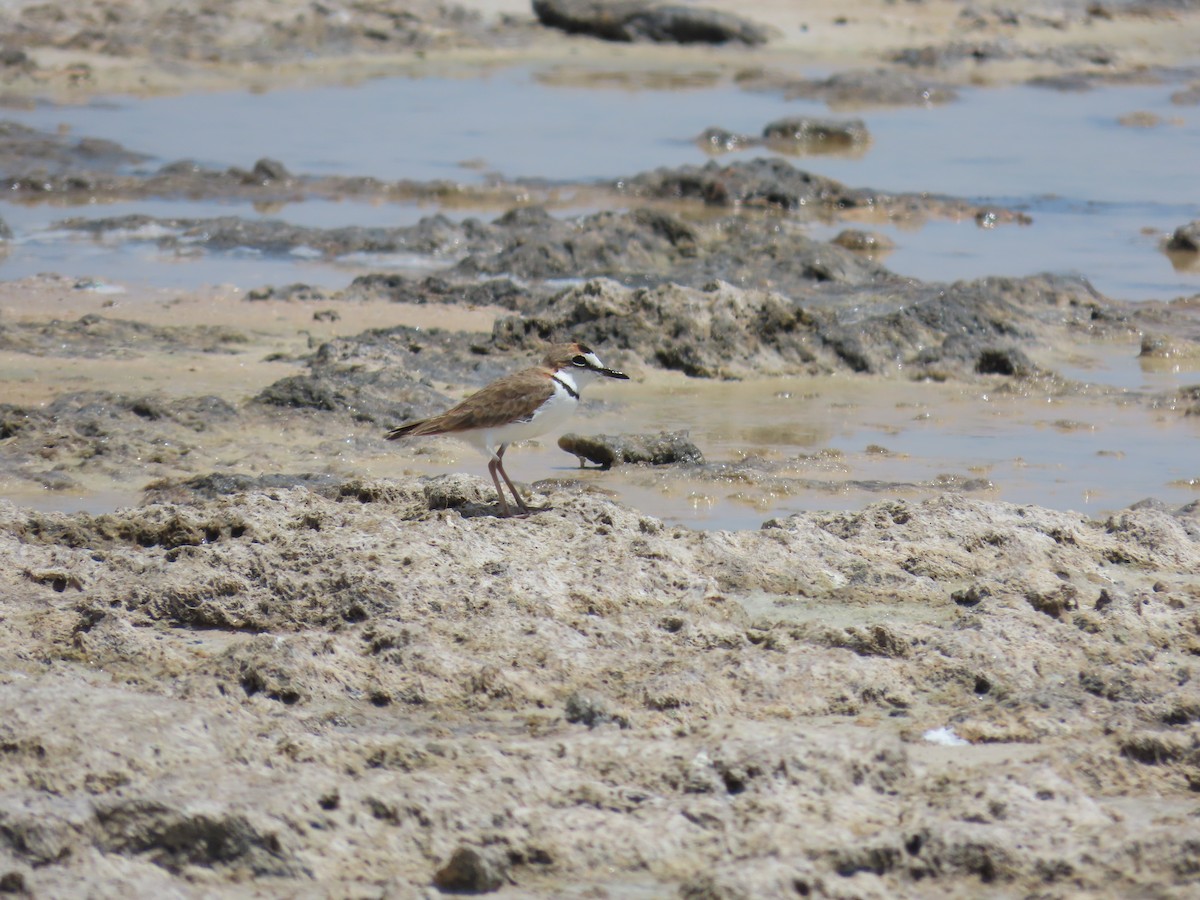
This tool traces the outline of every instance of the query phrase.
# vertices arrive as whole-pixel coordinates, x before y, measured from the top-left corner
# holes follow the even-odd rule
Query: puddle
[[[876,384],[868,396],[855,378],[779,379],[722,384],[708,384],[658,376],[637,386],[637,400],[622,402],[620,386],[589,391],[615,405],[581,414],[572,427],[592,434],[686,429],[711,463],[734,463],[753,453],[781,464],[776,479],[757,485],[730,478],[657,472],[652,468],[582,469],[551,441],[515,448],[506,457],[506,467],[514,479],[527,484],[544,479],[578,479],[654,516],[704,529],[757,529],[765,519],[802,511],[859,508],[883,499],[921,500],[942,493],[941,476],[981,485],[967,492],[969,496],[1068,509],[1099,517],[1151,496],[1176,506],[1200,498],[1200,489],[1186,482],[1200,477],[1192,448],[1200,437],[1200,421],[1135,407],[1116,407],[1108,400],[1073,399],[1068,403],[1011,398],[981,402],[980,396],[938,384]],[[386,455],[342,463],[373,477],[465,471],[487,478],[484,457],[449,438],[435,444],[411,442]]]
[[[1175,507],[1200,498],[1200,468],[1191,449],[1200,438],[1200,420],[1097,400],[1037,403],[1024,399],[988,400],[937,384],[879,384],[868,395],[854,378],[786,379],[715,385],[657,377],[635,386],[636,399],[623,398],[619,387],[590,390],[606,404],[583,412],[572,425],[586,432],[687,430],[711,463],[734,464],[752,454],[778,465],[774,475],[761,481],[631,466],[609,470],[583,469],[551,439],[513,448],[505,463],[514,480],[528,485],[543,480],[577,480],[658,518],[704,529],[754,529],[770,518],[808,510],[857,509],[886,498],[915,502],[944,492],[938,479],[972,483],[969,496],[1074,510],[1097,518],[1151,496]],[[466,472],[487,480],[485,459],[468,446],[448,438],[380,445],[360,440],[370,427],[348,429],[344,435],[312,434],[299,423],[282,427],[241,428],[229,435],[215,428],[199,453],[212,469],[254,474],[315,472],[370,479]],[[136,501],[135,492],[97,487],[96,492],[75,494],[37,491],[0,495],[40,509],[99,511]]]
[[[142,490],[105,490],[55,491],[48,489],[34,489],[5,483],[5,479],[0,479],[0,497],[18,506],[48,512],[72,514],[80,512],[95,515],[107,514],[122,508],[136,507],[142,503]]]
[[[824,104],[741,91],[725,83],[682,90],[629,90],[617,86],[563,87],[544,82],[536,69],[516,68],[472,79],[390,78],[344,87],[103,100],[82,107],[42,107],[7,114],[24,125],[113,140],[155,157],[145,168],[185,158],[216,166],[248,166],[261,156],[273,157],[298,173],[481,183],[492,172],[511,178],[562,180],[614,179],[663,166],[709,161],[693,139],[711,125],[757,135],[768,121],[794,115],[830,116]],[[1166,298],[1200,292],[1200,268],[1176,268],[1158,245],[1176,226],[1200,217],[1200,202],[1179,189],[1195,180],[1200,134],[1200,108],[1171,105],[1172,85],[1104,87],[1082,93],[1028,87],[964,90],[958,102],[935,107],[862,111],[872,141],[866,154],[792,158],[800,167],[858,186],[890,191],[926,191],[1019,206],[1035,218],[1031,226],[982,229],[973,222],[935,222],[916,227],[876,226],[898,244],[886,262],[899,273],[936,281],[1053,271],[1085,274],[1104,294],[1125,299]],[[310,261],[246,259],[227,253],[217,261],[166,260],[149,251],[120,260],[126,278],[169,286],[285,281],[291,268],[311,283],[330,285],[345,271]],[[70,275],[107,275],[108,255],[77,241],[49,241],[36,234],[60,215],[116,215],[115,207],[26,212],[4,203],[0,210],[18,234],[0,277],[18,278],[40,264]],[[245,214],[310,225],[404,225],[435,211],[430,205],[308,202],[255,213],[229,205],[186,204],[193,215]],[[1152,128],[1119,124],[1131,112],[1148,113]],[[170,203],[130,204],[159,216]],[[771,153],[761,149],[724,155],[722,161]]]

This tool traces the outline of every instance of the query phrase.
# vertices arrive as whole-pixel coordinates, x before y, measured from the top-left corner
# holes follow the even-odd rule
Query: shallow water
[[[586,434],[686,430],[712,463],[732,463],[758,456],[778,466],[777,477],[755,484],[730,473],[663,474],[647,468],[582,469],[551,440],[513,449],[506,457],[506,469],[519,482],[533,483],[543,479],[578,479],[655,516],[701,528],[730,529],[755,528],[768,518],[809,510],[858,509],[885,498],[917,501],[943,493],[947,479],[973,483],[966,495],[1073,510],[1098,518],[1149,497],[1177,506],[1200,498],[1200,467],[1193,449],[1200,438],[1200,419],[1097,399],[1020,398],[927,383],[874,384],[869,394],[854,377],[774,379],[714,384],[656,376],[644,384],[607,386],[590,392],[607,402],[579,417],[572,428]],[[451,438],[434,444],[408,444],[387,455],[354,462],[349,468],[374,477],[465,471],[487,478],[484,458]]]
[[[717,471],[657,470],[642,467],[580,468],[575,458],[558,449],[553,438],[514,448],[505,459],[512,478],[529,486],[543,480],[579,481],[655,516],[695,527],[719,529],[756,528],[766,519],[808,510],[860,508],[884,498],[918,501],[969,481],[968,496],[1068,509],[1098,518],[1150,496],[1174,506],[1200,499],[1200,469],[1194,449],[1200,439],[1200,418],[1097,398],[1016,397],[930,383],[876,383],[868,393],[855,377],[768,379],[714,384],[655,374],[642,383],[603,386],[588,393],[597,400],[571,426],[584,433],[654,432],[662,429],[687,431]],[[202,453],[210,469],[258,474],[275,471],[279,459],[284,471],[330,473],[344,477],[386,478],[464,472],[487,479],[485,459],[468,446],[449,438],[416,440],[379,448],[362,442],[364,427],[351,428],[341,440],[308,435],[301,426],[228,435]],[[0,478],[0,495],[19,504],[48,510],[101,512],[138,503],[147,477],[117,485],[101,479],[82,492],[28,489]],[[738,461],[759,457],[773,466],[773,477],[745,480],[736,471]],[[1147,374],[1151,384],[1163,376]]]
[[[1158,246],[1176,226],[1200,217],[1200,200],[1184,186],[1200,183],[1200,108],[1172,105],[1174,84],[1062,92],[1032,87],[966,89],[958,102],[934,107],[861,111],[873,139],[868,152],[844,157],[824,155],[793,159],[797,165],[855,186],[952,195],[1016,206],[1034,217],[1031,226],[982,229],[973,222],[875,225],[898,243],[887,262],[897,272],[930,281],[1054,271],[1084,273],[1103,293],[1123,299],[1166,298],[1200,292],[1200,269],[1177,271]],[[830,115],[821,102],[785,100],[775,93],[747,93],[727,84],[684,90],[558,87],[542,82],[537,70],[517,68],[471,78],[390,78],[350,86],[98,101],[82,107],[42,107],[8,114],[25,125],[114,140],[155,157],[144,169],[185,158],[217,166],[250,166],[262,156],[278,159],[294,172],[479,183],[492,171],[508,178],[564,180],[618,179],[660,166],[708,161],[694,138],[711,125],[756,135],[771,120],[791,115]],[[3,203],[0,213],[16,227],[18,241],[0,275],[15,278],[51,261],[67,274],[92,274],[106,263],[80,239],[45,235],[50,221],[82,210],[25,210]],[[192,214],[240,214],[279,218],[302,224],[406,224],[434,210],[426,205],[309,202],[261,212],[222,204],[167,204],[157,200],[136,206],[160,216],[183,206]],[[183,263],[148,251],[126,261],[124,278],[182,287],[246,277],[283,278],[279,262],[237,257]],[[312,282],[333,284],[346,274],[303,260],[289,260]],[[1122,126],[1120,118],[1136,111],[1158,117],[1154,127]],[[455,210],[450,215],[498,214],[499,210]],[[90,215],[114,215],[115,207],[91,207]]]
[[[1061,402],[962,395],[936,385],[874,385],[868,397],[855,379],[729,385],[670,380],[603,394],[620,406],[575,423],[580,431],[687,429],[713,462],[731,462],[755,453],[782,464],[781,489],[764,489],[710,479],[667,483],[646,471],[580,472],[551,444],[511,455],[510,471],[519,480],[581,476],[658,515],[707,527],[753,527],[771,515],[812,508],[854,508],[887,496],[921,497],[938,491],[928,483],[944,475],[992,482],[981,495],[1100,514],[1151,495],[1178,504],[1198,497],[1195,448],[1200,422],[1106,400]],[[1163,299],[1200,292],[1200,269],[1177,270],[1158,245],[1174,227],[1200,217],[1200,198],[1183,186],[1200,184],[1200,108],[1171,106],[1172,84],[1065,93],[1029,87],[965,90],[959,102],[939,107],[860,111],[874,139],[868,151],[853,157],[815,156],[792,160],[796,165],[856,186],[955,195],[1018,207],[1033,216],[1032,225],[982,228],[973,222],[853,223],[889,234],[898,248],[883,260],[898,273],[938,281],[1053,271],[1080,273],[1113,298]],[[146,170],[180,158],[246,167],[262,156],[277,158],[294,172],[480,183],[493,171],[507,178],[612,179],[661,166],[708,161],[693,137],[711,125],[754,134],[773,119],[796,114],[830,115],[823,105],[718,85],[684,90],[554,87],[531,69],[510,69],[474,78],[383,79],[352,86],[143,99],[117,98],[80,107],[45,107],[7,114],[26,125],[109,139],[153,156]],[[6,280],[46,270],[83,278],[185,289],[224,283],[246,288],[297,281],[336,289],[367,270],[427,271],[432,261],[411,258],[320,260],[243,252],[178,256],[143,240],[98,240],[54,229],[55,221],[73,215],[247,216],[318,226],[411,224],[426,214],[495,217],[503,209],[440,209],[430,204],[309,201],[264,209],[238,204],[154,200],[83,207],[0,205],[16,236],[0,271]],[[1131,344],[1077,369],[1057,366],[1066,375],[1127,390],[1169,392],[1200,379],[1195,370],[1143,371]],[[476,456],[448,445],[430,456],[329,460],[329,466],[381,477],[407,472],[486,471]],[[1139,129],[1117,123],[1121,116],[1138,111],[1160,116],[1161,125]],[[34,505],[71,508],[70,497],[48,495]],[[814,236],[830,237],[841,225],[813,225]],[[77,505],[96,510],[95,497],[80,496]]]

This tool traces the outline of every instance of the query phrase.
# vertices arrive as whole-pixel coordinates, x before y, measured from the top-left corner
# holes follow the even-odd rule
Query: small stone
[[[561,449],[578,457],[582,465],[585,460],[607,469],[616,463],[662,465],[703,463],[704,459],[702,452],[690,439],[686,432],[663,432],[656,435],[583,435],[568,433],[559,438],[558,445]]]
[[[608,709],[606,701],[598,695],[582,692],[574,692],[568,697],[565,705],[564,714],[567,721],[573,724],[583,724],[590,728],[613,721]]]
[[[777,146],[785,144],[792,148],[809,152],[821,152],[842,151],[870,144],[870,135],[864,122],[858,119],[844,120],[802,117],[790,117],[769,123],[763,130],[763,139]]]
[[[285,181],[291,177],[290,173],[282,163],[276,160],[268,158],[261,158],[256,163],[251,173],[253,180],[264,184],[271,181]]]
[[[1176,229],[1166,246],[1167,250],[1171,252],[1179,252],[1196,253],[1200,252],[1200,220],[1196,220]]]
[[[432,478],[424,485],[423,492],[429,510],[458,509],[479,504],[485,504],[491,502],[494,496],[490,489],[485,489],[481,481],[469,476],[458,474],[449,474]]]
[[[757,145],[758,140],[749,135],[733,132],[717,127],[712,127],[707,129],[696,138],[697,144],[705,151],[711,153],[731,152]]]
[[[870,232],[857,229],[845,229],[830,242],[856,252],[871,253],[888,252],[895,248],[894,242],[884,235],[874,232]]]
[[[473,893],[486,893],[495,891],[505,884],[507,875],[506,866],[485,855],[475,848],[460,846],[453,854],[448,862],[435,874],[433,882],[436,887],[444,892]]]

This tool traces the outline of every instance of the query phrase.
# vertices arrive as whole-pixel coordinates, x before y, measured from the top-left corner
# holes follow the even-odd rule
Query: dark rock
[[[500,889],[508,879],[508,864],[496,854],[465,846],[456,849],[447,863],[434,874],[433,883],[441,891],[454,893],[489,893]]]
[[[448,332],[437,329],[398,328],[372,330],[353,337],[335,338],[321,345],[308,363],[308,374],[287,376],[264,389],[254,398],[256,403],[279,407],[336,413],[373,426],[390,426],[439,412],[452,405],[450,398],[430,386],[432,381],[481,386],[532,361],[500,353],[482,335]]]
[[[414,252],[443,260],[450,269],[419,281],[392,274],[365,276],[331,299],[353,300],[382,295],[403,302],[448,302],[499,305],[521,313],[534,309],[549,292],[543,286],[520,287],[512,281],[611,277],[629,285],[656,285],[673,282],[697,287],[717,278],[737,284],[792,291],[812,281],[869,282],[892,277],[886,269],[868,259],[806,236],[798,221],[853,207],[905,215],[917,212],[974,215],[979,207],[962,201],[906,195],[891,196],[853,188],[800,170],[777,158],[695,168],[665,169],[627,180],[623,191],[656,199],[698,199],[714,205],[779,207],[792,211],[795,222],[743,215],[692,223],[657,209],[602,212],[572,219],[558,219],[537,208],[519,208],[489,223],[468,219],[458,224],[438,215],[407,228],[317,229],[270,221],[249,221],[230,217],[209,220],[149,219],[140,216],[98,220],[72,219],[57,224],[94,235],[153,223],[171,232],[154,240],[166,249],[185,244],[225,251],[247,247],[266,254],[287,254],[299,246],[313,247],[333,258],[348,252]],[[989,224],[1018,220],[1016,214],[988,209]],[[254,292],[254,299],[291,295],[271,290]]]
[[[493,334],[497,346],[536,348],[544,341],[577,339],[615,350],[627,350],[648,363],[697,377],[740,377],[746,374],[847,371],[925,377],[969,376],[1002,373],[1021,378],[1039,372],[1013,345],[1031,338],[1060,302],[1084,306],[1092,295],[1086,285],[1048,276],[1026,279],[993,279],[950,286],[885,283],[847,287],[828,283],[794,291],[793,296],[742,290],[715,281],[700,291],[671,285],[653,289],[624,290],[610,281],[592,281],[557,294],[536,314],[498,319]]]
[[[775,148],[792,148],[800,152],[839,152],[865,146],[870,142],[870,135],[864,122],[859,119],[845,120],[792,117],[770,122],[763,130],[763,139]]]
[[[323,363],[318,357],[309,374],[285,377],[264,389],[254,399],[257,403],[288,408],[340,413],[351,417],[354,421],[383,426],[430,414],[448,405],[445,396],[433,389],[416,381],[410,372],[381,366],[368,369],[361,366]]]
[[[797,169],[784,160],[769,157],[722,166],[712,162],[702,167],[686,166],[675,169],[661,169],[624,180],[631,193],[665,199],[696,199],[712,205],[762,205],[794,210],[809,206],[858,206],[858,200],[851,191],[839,182]]]
[[[252,220],[229,216],[207,219],[177,218],[153,218],[142,214],[95,219],[73,218],[57,223],[59,227],[99,236],[113,230],[136,232],[151,225],[157,226],[153,242],[163,250],[174,250],[184,247],[223,251],[249,248],[271,255],[287,255],[300,246],[311,247],[331,257],[354,253],[378,253],[413,252],[433,255],[452,247],[464,237],[464,229],[442,216],[427,217],[416,225],[406,228],[361,227],[355,226],[331,229],[310,228],[277,220]]]
[[[17,47],[6,46],[0,49],[0,66],[11,69],[14,68],[29,71],[36,68],[36,64],[28,55],[25,51]]]
[[[24,875],[21,871],[13,869],[6,872],[0,876],[0,893],[30,895],[29,887]]]
[[[581,435],[573,433],[565,434],[558,439],[559,448],[578,457],[582,464],[585,459],[605,469],[609,469],[614,463],[662,465],[681,464],[698,464],[704,462],[703,454],[684,432],[663,432],[656,435]]]
[[[1149,331],[1145,331],[1142,335],[1140,346],[1139,357],[1147,359],[1166,359],[1196,357],[1200,352],[1194,343],[1183,336],[1163,334]]]
[[[642,13],[631,16],[624,24],[632,40],[646,40],[663,43],[667,42],[685,44],[699,43],[710,44],[738,43],[754,46],[766,43],[770,36],[768,29],[743,18],[717,10],[684,6],[663,5],[651,7]]]
[[[875,232],[869,232],[857,229],[845,229],[833,238],[831,242],[837,245],[856,252],[871,253],[883,253],[893,250],[895,246],[894,242],[885,235]]]
[[[1078,591],[1073,585],[1065,584],[1053,591],[1043,592],[1031,592],[1026,595],[1027,602],[1035,609],[1052,618],[1061,619],[1066,612],[1073,611],[1079,608]]]
[[[1195,253],[1200,252],[1200,219],[1177,228],[1165,246],[1168,251],[1177,252]]]
[[[341,293],[340,298],[354,300],[379,298],[401,303],[421,304],[432,303],[464,304],[474,306],[497,306],[519,312],[530,307],[534,293],[531,288],[519,285],[508,278],[462,281],[451,280],[441,275],[433,275],[418,279],[390,273],[374,273],[356,277],[349,287]]]
[[[285,181],[291,178],[291,174],[281,162],[268,158],[261,158],[256,163],[251,173],[254,180],[260,183],[266,183],[272,181]]]
[[[0,440],[12,437],[28,424],[30,420],[30,412],[23,408],[6,403],[0,405]]]
[[[222,399],[213,396],[173,399],[142,396],[130,396],[97,391],[62,394],[43,409],[25,410],[10,407],[6,419],[13,434],[25,425],[53,423],[61,428],[73,429],[81,434],[98,434],[104,431],[106,422],[142,422],[147,423],[170,422],[182,425],[199,432],[212,425],[229,420],[237,415],[236,409]]]
[[[1146,765],[1164,765],[1186,759],[1196,760],[1200,754],[1195,742],[1184,735],[1171,732],[1139,732],[1124,737],[1120,742],[1120,748],[1122,755],[1136,762]]]
[[[634,210],[627,213],[602,213],[572,222],[551,220],[551,224],[532,230],[516,230],[503,237],[503,245],[497,253],[473,253],[455,268],[456,276],[508,273],[529,279],[610,277],[628,285],[654,286],[671,283],[700,287],[718,278],[741,285],[791,290],[816,281],[867,282],[890,277],[885,267],[808,237],[799,227],[780,227],[778,223],[755,217],[735,216],[694,225],[667,214],[649,210]],[[538,306],[527,303],[520,312],[535,312]]]
[[[288,376],[268,386],[254,398],[256,402],[289,408],[312,409],[331,412],[340,410],[345,405],[332,387],[310,375]]]
[[[985,586],[973,584],[964,589],[952,592],[951,597],[955,604],[962,607],[974,607],[991,595],[991,589]]]
[[[222,864],[240,865],[257,876],[292,876],[302,874],[303,870],[288,857],[274,833],[261,831],[240,815],[227,815],[179,810],[154,801],[131,799],[97,810],[97,818],[101,832],[100,844],[107,853],[144,854],[159,865],[176,873],[188,865],[212,866]]]
[[[981,212],[979,205],[953,198],[911,194],[894,195],[870,189],[851,188],[837,181],[796,168],[789,161],[776,157],[754,159],[722,164],[712,161],[703,166],[688,165],[676,168],[663,168],[621,180],[618,188],[635,196],[669,200],[696,200],[712,206],[755,207],[788,210],[792,219],[817,219],[849,209],[869,209],[879,212],[887,210],[898,216],[910,214],[965,216]],[[1018,212],[988,207],[992,224],[1029,222],[1028,217]]]
[[[722,128],[713,127],[707,129],[696,138],[696,142],[704,151],[715,154],[734,151],[760,145],[760,139],[754,136],[732,132]]]
[[[603,0],[533,0],[533,9],[541,24],[575,34],[583,34],[611,41],[624,42],[641,41],[714,44],[741,43],[753,46],[765,43],[770,35],[766,29],[740,17],[710,9],[671,5],[639,0],[618,0],[614,3]]]
[[[975,367],[977,373],[983,375],[994,374],[1015,377],[1028,377],[1038,372],[1037,368],[1027,356],[1020,350],[1014,347],[1002,348],[985,347],[979,351]]]
[[[610,722],[613,718],[608,709],[608,705],[603,698],[591,693],[573,692],[566,700],[564,711],[565,720],[573,724],[583,724],[590,728]]]
[[[721,128],[709,128],[696,139],[697,144],[705,151],[713,154],[764,146],[778,152],[795,154],[844,153],[862,149],[870,143],[869,133],[861,120],[818,119],[807,117],[794,117],[775,121],[764,127],[761,137],[735,133]]]

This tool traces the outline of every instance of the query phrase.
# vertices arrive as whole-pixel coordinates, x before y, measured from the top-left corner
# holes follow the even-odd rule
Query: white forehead
[[[578,354],[582,356],[592,365],[599,368],[603,368],[603,364],[594,352],[588,352]]]

